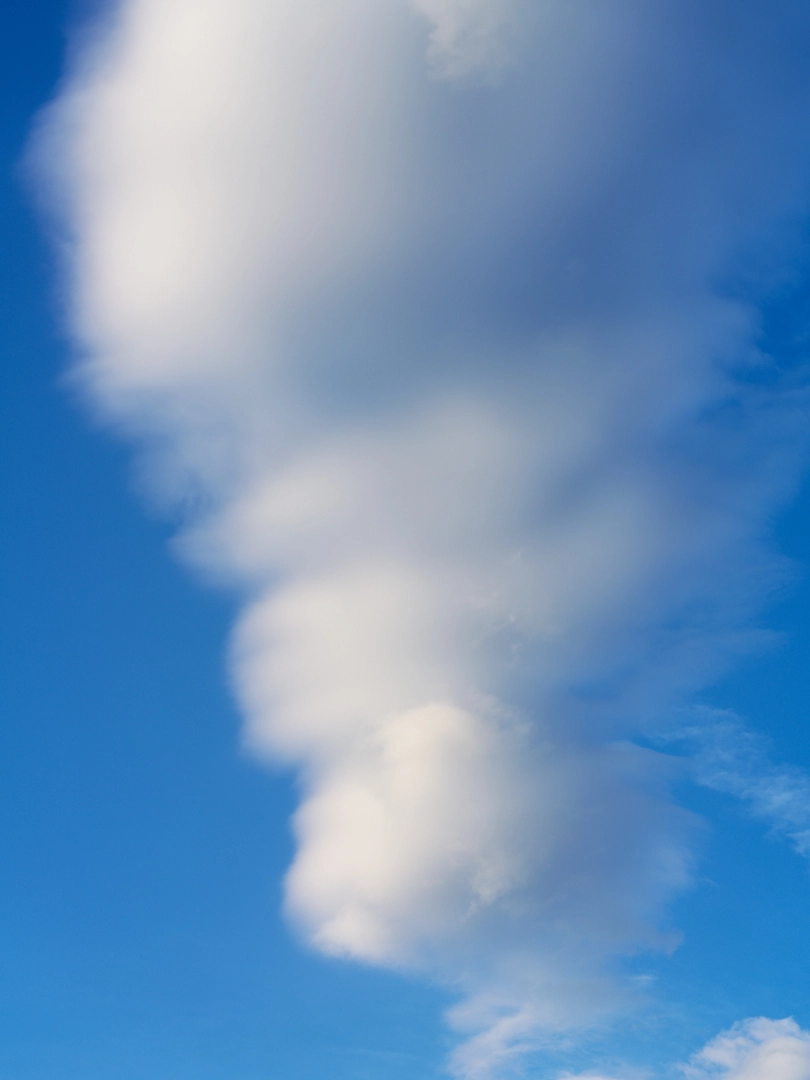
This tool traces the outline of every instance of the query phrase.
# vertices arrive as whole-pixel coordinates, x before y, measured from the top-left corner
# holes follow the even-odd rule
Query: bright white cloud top
[[[450,1021],[464,1035],[451,1066],[465,1080],[492,1076],[520,1050],[632,1005],[635,991],[620,969],[623,956],[674,946],[663,920],[667,901],[690,882],[692,818],[667,793],[684,761],[636,744],[666,727],[693,695],[759,641],[750,619],[783,568],[768,542],[769,517],[791,495],[803,458],[807,402],[794,377],[758,348],[759,306],[791,273],[794,227],[809,206],[810,142],[800,137],[810,105],[810,8],[792,0],[704,0],[125,0],[85,42],[61,98],[46,117],[39,146],[68,250],[72,326],[83,357],[78,372],[98,410],[143,444],[157,489],[188,506],[184,553],[246,596],[231,655],[250,747],[297,770],[304,795],[295,823],[299,849],[286,884],[289,915],[313,944],[329,953],[430,974],[460,993]],[[807,1037],[788,1025],[761,1021],[712,1043],[693,1068],[732,1080],[801,1080],[807,1073]]]

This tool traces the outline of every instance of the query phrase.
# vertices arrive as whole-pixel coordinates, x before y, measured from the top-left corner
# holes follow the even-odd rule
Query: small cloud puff
[[[792,1018],[774,1020],[760,1017],[741,1021],[712,1040],[686,1064],[677,1067],[677,1071],[688,1080],[810,1080],[810,1032],[803,1030]],[[620,1077],[594,1072],[573,1075],[565,1074],[559,1080],[649,1080],[651,1074],[623,1070]]]
[[[810,1032],[804,1030],[792,1019],[774,1020],[763,1018],[745,1020],[718,1036],[692,1058],[683,1071],[688,1080],[810,1080]]]

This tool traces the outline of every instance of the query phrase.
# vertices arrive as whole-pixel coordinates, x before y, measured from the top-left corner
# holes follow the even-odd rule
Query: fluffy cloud
[[[791,492],[803,454],[805,402],[776,362],[758,351],[758,306],[791,268],[790,227],[805,208],[810,151],[796,135],[810,104],[810,13],[792,0],[740,3],[730,32],[725,3],[453,0],[123,0],[89,36],[60,99],[44,118],[37,153],[67,253],[71,321],[81,356],[75,375],[93,406],[142,445],[156,492],[189,508],[180,546],[190,560],[246,596],[232,646],[233,677],[253,751],[296,768],[304,795],[294,823],[300,847],[286,884],[289,916],[318,949],[431,974],[461,993],[450,1020],[465,1037],[452,1066],[461,1077],[488,1077],[521,1049],[632,1003],[619,960],[640,949],[673,947],[661,924],[666,899],[689,882],[691,818],[667,794],[680,762],[634,743],[757,640],[749,620],[781,567],[766,538],[769,516]]]
[[[810,1033],[801,1029],[792,1019],[776,1021],[758,1017],[741,1023],[711,1041],[683,1070],[688,1080],[808,1080],[810,1076]]]
[[[800,1028],[793,1019],[773,1020],[760,1017],[740,1022],[711,1041],[686,1064],[678,1067],[678,1072],[687,1080],[808,1080],[810,1076],[810,1033]],[[609,1080],[605,1075],[588,1073],[560,1080]],[[636,1073],[625,1073],[625,1077],[647,1075]]]

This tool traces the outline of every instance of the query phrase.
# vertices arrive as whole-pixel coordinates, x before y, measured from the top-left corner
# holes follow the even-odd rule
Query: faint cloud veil
[[[413,0],[415,8],[428,19],[431,27],[428,55],[438,74],[451,78],[480,78],[496,80],[515,61],[515,52],[521,20],[527,17],[527,6],[525,0]]]

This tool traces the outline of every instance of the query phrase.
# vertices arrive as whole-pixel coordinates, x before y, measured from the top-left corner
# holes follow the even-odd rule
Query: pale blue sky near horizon
[[[0,419],[2,430],[2,719],[0,741],[0,1077],[10,1080],[344,1080],[424,1080],[440,1076],[449,1041],[439,1014],[450,998],[441,990],[392,974],[317,957],[297,942],[280,914],[281,879],[292,852],[288,821],[296,799],[290,777],[259,767],[239,749],[240,720],[227,688],[224,651],[234,603],[194,579],[171,553],[172,525],[149,511],[137,490],[129,450],[88,418],[62,379],[71,352],[60,326],[56,267],[18,166],[36,110],[51,96],[60,74],[70,4],[45,0],[36,5],[9,0],[2,14],[0,228],[2,232]],[[672,955],[643,962],[655,978],[650,1007],[610,1032],[596,1033],[559,1062],[575,1070],[617,1060],[654,1068],[682,1059],[736,1020],[755,1015],[787,1016],[810,1027],[810,865],[730,797],[691,789],[683,798],[707,819],[695,887],[676,902],[667,920],[684,938]],[[780,546],[798,568],[760,621],[784,635],[767,653],[748,659],[704,696],[711,705],[735,710],[771,741],[773,759],[810,770],[810,481],[775,526]],[[799,333],[806,317],[807,293],[797,289],[781,319]],[[540,1062],[527,1064],[526,1075],[541,1080],[553,1074]]]

